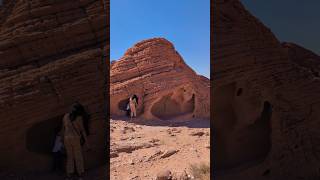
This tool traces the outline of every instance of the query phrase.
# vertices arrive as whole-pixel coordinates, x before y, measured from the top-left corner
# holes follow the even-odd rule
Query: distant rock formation
[[[139,42],[125,52],[124,56],[120,60],[112,62],[110,77],[110,112],[112,116],[121,116],[125,115],[125,110],[128,99],[131,95],[135,94],[139,97],[138,116],[145,119],[171,119],[184,118],[188,119],[197,118],[209,118],[210,108],[210,83],[208,79],[202,76],[197,75],[191,68],[186,65],[182,58],[174,48],[173,44],[163,38],[154,38]]]
[[[106,69],[104,54],[110,46],[106,46],[107,8],[110,5],[103,1],[95,0],[42,1],[28,0],[4,0],[0,10],[0,143],[0,167],[1,171],[9,170],[18,172],[27,171],[39,171],[50,170],[52,163],[51,154],[54,128],[58,126],[64,113],[68,112],[73,101],[80,101],[87,109],[91,116],[90,133],[89,137],[93,151],[85,153],[86,168],[90,168],[106,162],[105,158],[106,142],[105,134],[106,84]]]
[[[319,57],[309,51],[292,44],[281,44],[267,27],[249,13],[238,0],[214,0],[212,6],[213,51],[212,75],[213,93],[212,99],[214,135],[215,152],[214,156],[217,179],[246,179],[271,179],[275,180],[286,179],[315,179],[320,176],[319,168],[320,162],[320,110],[320,92],[320,80],[318,76],[319,66]]]

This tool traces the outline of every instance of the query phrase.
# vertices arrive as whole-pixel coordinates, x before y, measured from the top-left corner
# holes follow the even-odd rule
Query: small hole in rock
[[[270,169],[267,169],[263,174],[263,176],[266,176],[270,174]]]
[[[243,90],[241,89],[243,88],[239,88],[237,92],[237,96],[240,96],[241,95]]]

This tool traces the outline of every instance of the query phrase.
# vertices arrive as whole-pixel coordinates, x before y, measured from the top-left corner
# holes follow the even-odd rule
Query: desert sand
[[[144,179],[154,179],[162,173],[166,171],[171,171],[173,177],[185,179],[191,179],[194,175],[192,174],[191,165],[204,164],[210,165],[210,122],[206,120],[176,121],[147,120],[136,119],[132,121],[127,118],[109,120],[111,124],[110,128],[111,142],[110,179],[115,180],[125,180],[133,179],[137,180]]]

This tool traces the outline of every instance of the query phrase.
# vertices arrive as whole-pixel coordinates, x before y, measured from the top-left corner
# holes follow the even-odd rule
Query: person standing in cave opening
[[[84,173],[84,161],[82,151],[82,145],[86,146],[88,150],[90,149],[87,137],[88,135],[88,130],[84,127],[88,127],[85,122],[88,122],[88,116],[83,107],[80,103],[75,103],[72,107],[71,111],[65,114],[63,118],[62,131],[63,136],[63,141],[65,148],[67,157],[66,166],[67,179],[71,179],[76,169],[78,175],[80,180],[82,180]]]
[[[129,101],[130,113],[130,117],[132,121],[132,118],[136,118],[136,111],[138,104],[138,97],[135,95],[134,95],[130,97]]]

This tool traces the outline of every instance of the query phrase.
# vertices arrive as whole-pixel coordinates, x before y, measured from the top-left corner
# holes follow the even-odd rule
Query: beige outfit
[[[66,170],[67,174],[73,174],[76,166],[77,173],[80,175],[84,173],[84,163],[81,144],[81,142],[80,144],[81,134],[84,130],[82,122],[82,118],[78,116],[75,121],[71,122],[69,116],[68,112],[64,117],[63,119],[64,137],[64,143],[66,151],[67,159],[66,166]]]
[[[137,104],[136,99],[130,98],[130,100],[129,104],[131,113],[130,114],[131,117],[136,117],[136,108]]]

